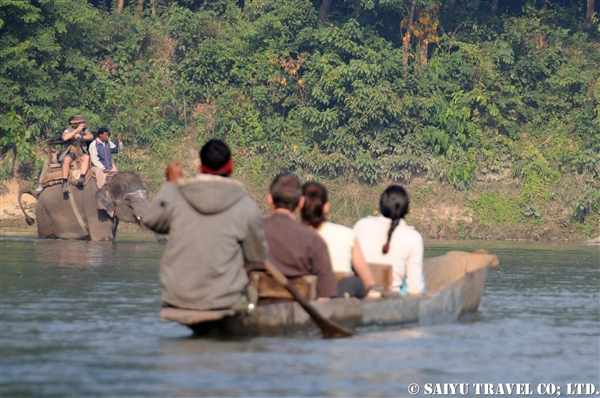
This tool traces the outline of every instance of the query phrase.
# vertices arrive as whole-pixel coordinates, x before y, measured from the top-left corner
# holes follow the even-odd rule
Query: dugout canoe
[[[417,296],[401,297],[396,293],[384,293],[381,298],[347,298],[333,299],[325,302],[317,301],[311,302],[324,316],[341,326],[351,330],[362,331],[394,326],[429,325],[456,321],[463,314],[477,311],[484,287],[488,269],[498,266],[499,262],[496,256],[483,251],[477,251],[473,253],[452,251],[438,257],[424,259],[424,272],[427,290],[425,294]],[[295,336],[320,335],[320,330],[300,305],[296,302],[257,307],[249,316],[234,316],[233,310],[213,311],[198,311],[170,308],[163,309],[160,313],[161,318],[173,321],[189,327],[196,334],[214,333],[231,336]]]

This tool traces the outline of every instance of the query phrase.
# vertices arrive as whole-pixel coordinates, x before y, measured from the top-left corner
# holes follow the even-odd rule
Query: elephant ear
[[[96,193],[97,208],[101,210],[105,210],[111,218],[114,217],[115,210],[114,201],[112,196],[109,190],[107,185],[106,185]]]

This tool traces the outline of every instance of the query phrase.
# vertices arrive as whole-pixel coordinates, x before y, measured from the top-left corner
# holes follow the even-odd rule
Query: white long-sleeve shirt
[[[398,225],[393,232],[390,242],[390,247],[387,254],[383,254],[382,248],[387,241],[388,232],[391,224],[391,219],[380,216],[369,216],[360,220],[355,224],[354,229],[365,259],[369,263],[393,265],[393,277],[392,290],[399,291],[406,277],[406,290],[408,294],[422,294],[425,290],[423,271],[423,264],[424,246],[421,234],[401,219]]]
[[[104,170],[106,168],[99,159],[97,146],[97,142],[100,138],[96,138],[90,145],[89,147],[90,159],[93,166],[100,168],[100,170]],[[109,146],[111,149],[117,147],[113,142],[109,140]],[[122,141],[118,143],[119,152],[122,151],[123,147]]]
[[[352,252],[354,247],[355,235],[354,231],[352,229],[345,226],[325,221],[316,230],[326,243],[327,245],[330,257],[332,268],[334,272],[352,272]]]

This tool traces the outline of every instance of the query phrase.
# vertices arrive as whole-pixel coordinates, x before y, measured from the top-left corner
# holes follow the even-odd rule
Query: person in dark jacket
[[[233,161],[228,147],[222,140],[211,140],[200,151],[200,173],[192,178],[183,178],[183,163],[177,160],[167,167],[167,182],[156,195],[143,218],[145,225],[153,231],[163,234],[171,234],[162,260],[160,275],[163,288],[162,298],[164,305],[193,310],[234,309],[239,312],[251,308],[247,293],[248,278],[243,266],[244,262],[264,262],[267,257],[267,244],[265,240],[260,212],[255,202],[247,195],[241,182],[228,178],[233,170]]]

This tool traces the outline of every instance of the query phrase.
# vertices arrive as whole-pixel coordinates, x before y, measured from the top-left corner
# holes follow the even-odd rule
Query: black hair
[[[283,208],[288,210],[294,212],[297,207],[302,196],[302,191],[300,182],[296,176],[292,174],[286,173],[277,176],[271,184],[269,191],[273,200],[274,208]]]
[[[385,244],[382,249],[384,254],[388,253],[390,244],[391,237],[400,220],[407,214],[409,205],[409,198],[407,192],[403,187],[396,185],[391,185],[383,193],[380,200],[380,211],[383,216],[392,220],[388,234],[387,242]]]
[[[212,139],[207,142],[202,148],[199,153],[200,158],[202,165],[212,170],[217,170],[224,166],[228,162],[231,157],[231,153],[229,148],[226,143],[221,140],[216,139]]]
[[[327,218],[323,209],[325,204],[328,202],[328,198],[327,189],[322,184],[312,181],[305,183],[302,187],[302,193],[305,198],[305,202],[301,211],[302,222],[311,226],[317,229]]]
[[[105,126],[103,126],[99,128],[96,135],[97,136],[106,132],[110,135],[110,130]]]

